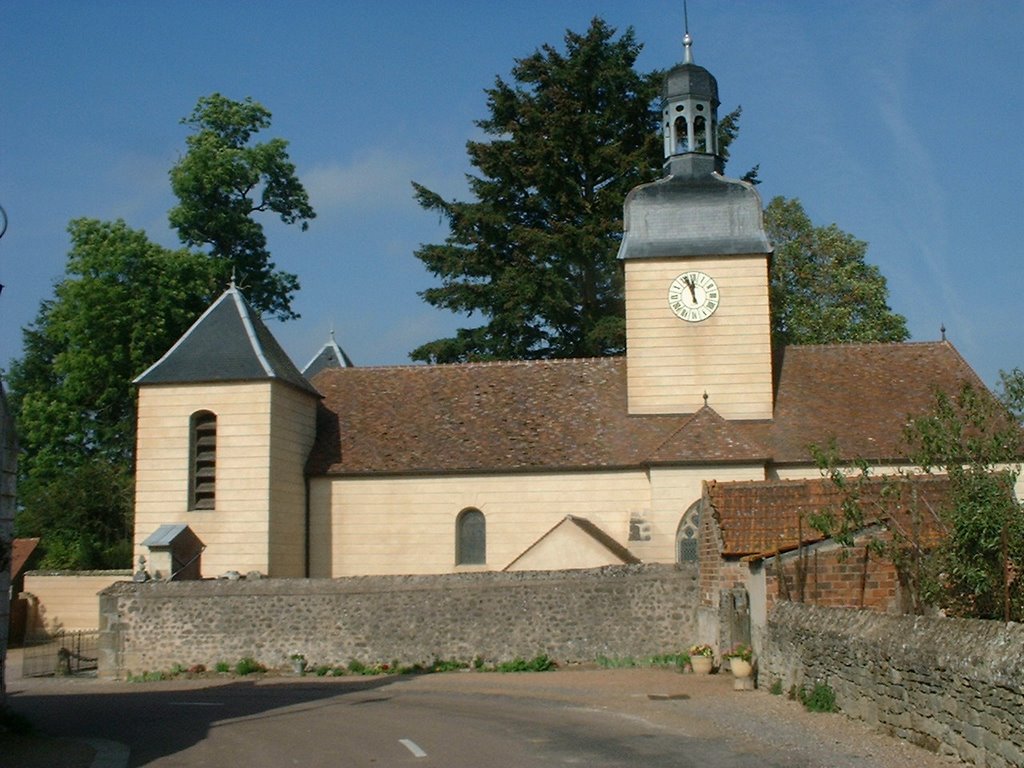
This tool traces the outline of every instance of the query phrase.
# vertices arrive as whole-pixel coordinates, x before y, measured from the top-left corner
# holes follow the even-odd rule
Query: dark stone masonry
[[[171,668],[175,664],[208,666],[249,656],[271,667],[287,666],[290,654],[302,652],[310,664],[385,663],[429,663],[436,659],[501,661],[546,654],[561,663],[592,660],[599,656],[636,657],[680,652],[696,639],[696,571],[661,565],[639,565],[559,572],[475,573],[422,576],[377,576],[328,580],[272,579],[117,583],[100,594],[100,674],[111,678]]]
[[[837,703],[843,712],[935,752],[955,756],[971,764],[997,767],[1024,766],[1024,624],[932,617],[898,616],[846,609],[826,608],[779,602],[769,616],[765,647],[759,662],[759,683],[765,688],[778,679],[784,688],[825,682],[835,691]]]

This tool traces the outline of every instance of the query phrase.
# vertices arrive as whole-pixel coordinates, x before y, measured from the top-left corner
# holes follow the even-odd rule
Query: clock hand
[[[684,277],[684,282],[689,289],[694,305],[697,301],[695,290],[695,282],[689,277]]]

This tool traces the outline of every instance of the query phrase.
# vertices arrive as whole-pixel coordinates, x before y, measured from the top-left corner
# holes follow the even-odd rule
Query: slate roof
[[[679,167],[674,175],[638,186],[629,192],[624,203],[624,232],[618,254],[618,259],[656,258],[703,255],[738,255],[771,253],[772,249],[764,229],[761,198],[752,184],[708,172],[699,173],[702,156],[684,155],[689,161],[671,164]],[[704,155],[708,171],[713,167],[713,158]]]
[[[331,337],[302,370],[303,377],[310,379],[322,370],[329,368],[352,367],[353,363],[346,353],[340,347],[337,343],[332,332]]]
[[[138,384],[197,383],[277,379],[313,394],[319,394],[296,367],[238,289],[232,284],[203,314],[163,357],[134,380]]]
[[[829,478],[802,480],[730,482],[707,481],[707,500],[722,533],[722,555],[727,557],[764,556],[793,550],[799,546],[821,541],[826,537],[809,525],[808,516],[831,508],[837,514],[844,495]],[[920,475],[910,479],[873,477],[856,486],[865,526],[875,525],[883,518],[909,536],[914,529],[912,522],[916,517],[920,525],[922,544],[929,546],[937,541],[940,529],[936,516],[948,497],[949,479],[944,476]]]
[[[318,417],[318,436],[307,467],[310,474],[387,474],[577,470],[738,462],[809,463],[809,444],[825,446],[835,437],[843,457],[888,460],[901,458],[903,429],[908,415],[930,411],[936,386],[953,392],[963,380],[981,383],[949,342],[791,347],[779,356],[775,416],[771,421],[726,421],[707,406],[694,414],[639,416],[627,415],[625,358],[608,358],[400,367],[338,368],[321,371],[312,381],[324,397]]]

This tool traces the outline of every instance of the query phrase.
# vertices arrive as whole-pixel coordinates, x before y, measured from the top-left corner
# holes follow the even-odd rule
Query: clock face
[[[716,282],[707,274],[697,271],[690,271],[680,275],[672,281],[668,293],[668,300],[671,310],[680,318],[689,322],[700,322],[711,316],[716,310],[720,302],[720,294]]]

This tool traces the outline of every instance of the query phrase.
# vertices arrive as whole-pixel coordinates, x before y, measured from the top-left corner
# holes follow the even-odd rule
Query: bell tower
[[[712,73],[694,63],[690,33],[684,37],[684,61],[666,74],[661,107],[665,162],[663,179],[633,188],[624,203],[624,234],[618,257],[624,261],[626,306],[628,406],[631,414],[694,413],[706,403],[726,419],[770,419],[773,407],[768,275],[771,248],[764,230],[761,199],[753,185],[723,176],[717,138],[718,84]]]

